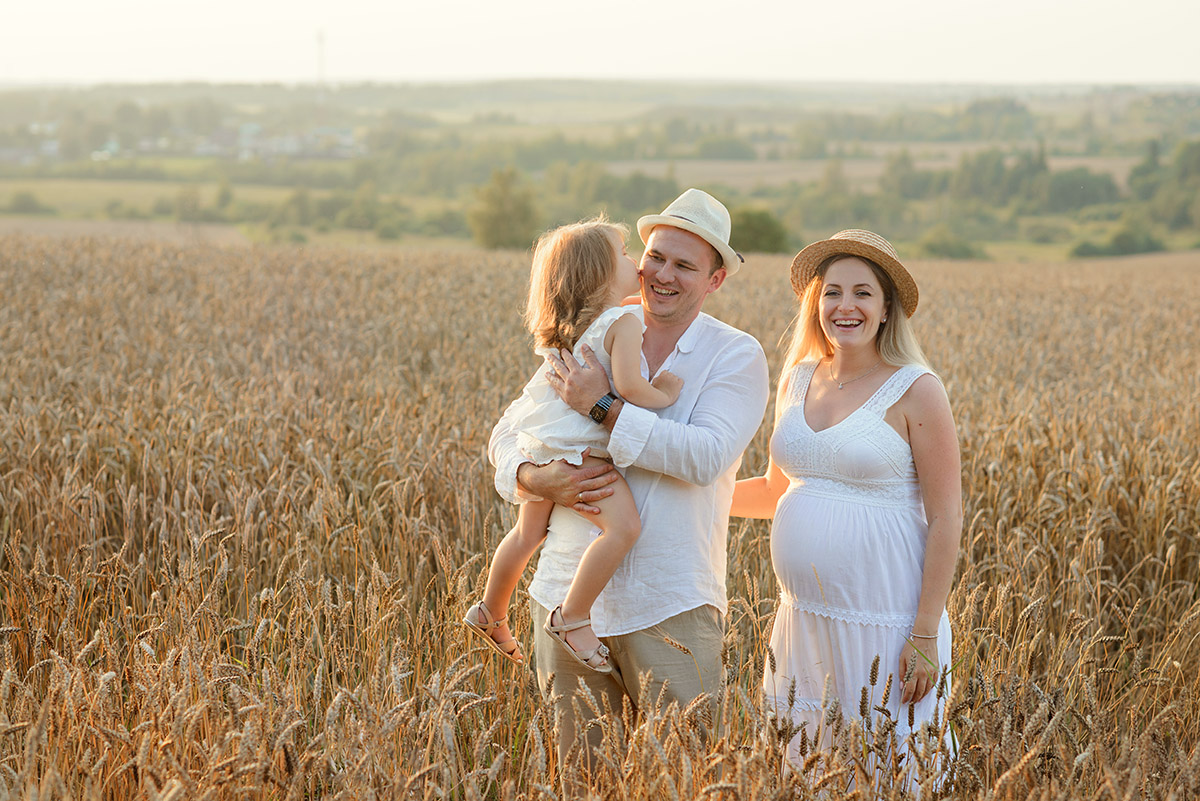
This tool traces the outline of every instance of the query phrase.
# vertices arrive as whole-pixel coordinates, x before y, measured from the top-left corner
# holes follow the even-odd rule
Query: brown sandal
[[[499,643],[492,638],[490,632],[494,629],[507,622],[507,616],[494,620],[484,603],[480,601],[470,607],[462,620],[463,625],[470,631],[481,637],[490,648],[515,664],[523,665],[524,661],[518,642],[514,637]]]
[[[603,674],[610,674],[614,671],[608,661],[609,649],[603,643],[594,649],[587,651],[576,651],[565,638],[565,633],[591,625],[590,618],[567,624],[563,616],[561,604],[550,613],[542,628],[553,638],[558,641],[575,660],[592,671]],[[556,612],[563,625],[553,625],[552,621]]]

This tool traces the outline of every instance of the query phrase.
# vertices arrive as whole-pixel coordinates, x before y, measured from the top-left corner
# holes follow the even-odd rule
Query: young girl
[[[633,306],[621,306],[622,299],[641,290],[637,266],[625,251],[625,227],[599,219],[563,226],[543,235],[535,248],[525,320],[540,355],[566,347],[582,360],[579,347],[587,343],[609,373],[616,392],[627,401],[643,408],[662,408],[676,402],[683,381],[665,370],[651,383],[640,374],[643,326]],[[549,616],[545,628],[577,661],[596,672],[611,673],[606,650],[590,627],[590,608],[640,534],[640,518],[629,488],[623,478],[613,484],[614,495],[591,503],[601,510],[594,520],[602,533],[586,548],[565,599]],[[541,368],[512,409],[522,452],[535,465],[561,459],[577,465],[607,457],[608,433],[602,426],[570,409],[549,385]],[[462,623],[500,654],[517,663],[524,662],[521,652],[507,625],[507,609],[522,572],[547,533],[553,501],[522,503],[516,526],[506,534],[493,556],[483,600],[469,608]]]

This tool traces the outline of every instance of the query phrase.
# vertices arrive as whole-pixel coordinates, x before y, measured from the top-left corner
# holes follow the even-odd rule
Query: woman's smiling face
[[[834,348],[854,347],[874,343],[880,325],[887,315],[887,305],[882,287],[870,265],[859,257],[845,256],[829,264],[822,281],[820,319],[822,330]]]

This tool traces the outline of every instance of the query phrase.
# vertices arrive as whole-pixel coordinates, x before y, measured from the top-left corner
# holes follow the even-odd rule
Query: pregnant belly
[[[918,510],[903,508],[881,508],[789,491],[780,501],[771,530],[771,558],[782,592],[807,607],[819,606],[835,616],[844,617],[840,612],[914,615],[920,592],[926,528]]]

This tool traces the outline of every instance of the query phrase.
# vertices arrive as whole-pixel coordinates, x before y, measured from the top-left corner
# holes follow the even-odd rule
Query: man
[[[538,680],[543,688],[551,675],[560,735],[558,749],[561,766],[580,733],[588,740],[583,756],[599,744],[600,729],[584,725],[591,711],[573,698],[582,681],[598,702],[620,711],[623,696],[685,707],[703,693],[717,694],[722,681],[721,651],[727,605],[725,582],[728,517],[736,474],[743,452],[762,421],[768,395],[768,371],[762,348],[754,338],[701,312],[703,301],[740,267],[741,257],[729,247],[730,217],[724,206],[705,192],[690,188],[659,214],[639,219],[637,231],[647,246],[640,265],[643,321],[643,372],[648,378],[668,369],[685,382],[677,403],[655,412],[629,405],[612,395],[608,377],[593,355],[580,366],[570,354],[550,359],[550,382],[573,410],[590,416],[611,432],[609,450],[613,463],[622,468],[640,512],[643,533],[592,608],[592,628],[606,645],[615,675],[602,675],[579,664],[542,628],[550,611],[563,600],[580,557],[597,530],[587,518],[589,503],[611,494],[612,468],[577,468],[560,461],[540,466],[525,461],[506,413],[493,432],[489,448],[499,492],[513,503],[540,496],[557,502],[530,590]]]

